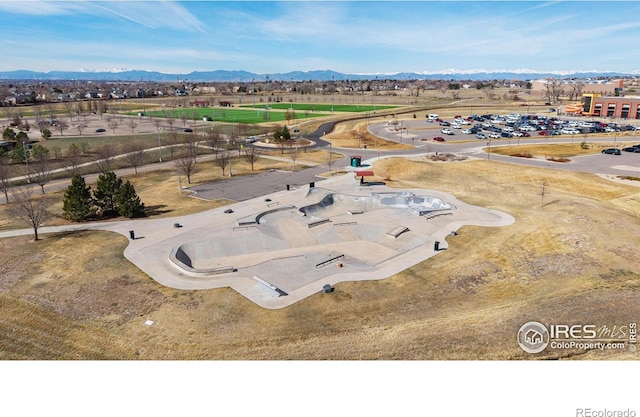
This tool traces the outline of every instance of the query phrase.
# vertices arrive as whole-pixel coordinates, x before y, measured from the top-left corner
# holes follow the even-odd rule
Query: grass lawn
[[[255,124],[269,122],[283,122],[287,120],[284,111],[271,111],[267,112],[264,108],[248,109],[228,108],[216,107],[214,108],[197,108],[175,109],[155,110],[146,112],[146,116],[156,117],[192,120],[200,121],[205,117],[217,122]],[[304,120],[310,118],[327,116],[328,114],[324,113],[302,112],[295,112],[295,120]],[[138,113],[128,113],[135,116]]]
[[[239,106],[246,108],[252,107],[259,108],[264,108],[269,107],[273,109],[279,109],[284,110],[293,109],[294,111],[311,112],[371,112],[377,110],[384,110],[397,108],[400,106],[378,105],[376,106],[368,104],[358,105],[336,104],[300,103],[271,103],[269,104],[245,105]]]

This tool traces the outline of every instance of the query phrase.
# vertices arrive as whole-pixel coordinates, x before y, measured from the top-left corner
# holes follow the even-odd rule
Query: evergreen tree
[[[128,181],[121,186],[117,198],[118,212],[121,216],[130,218],[137,217],[142,217],[145,215],[144,210],[144,205],[137,194],[133,185]]]
[[[110,171],[99,176],[97,181],[95,190],[93,191],[94,203],[101,214],[105,216],[114,215],[118,212],[117,196],[122,186],[122,180],[116,177],[116,173]]]
[[[276,142],[281,141],[288,141],[291,139],[290,132],[287,126],[285,125],[280,127],[273,133],[273,137]]]
[[[14,130],[8,127],[3,130],[2,139],[8,141],[15,141],[16,139],[16,134]]]
[[[91,195],[90,187],[86,185],[84,178],[77,174],[72,179],[71,184],[65,192],[63,206],[64,217],[75,222],[86,220],[92,213],[93,203]]]
[[[25,156],[27,159],[30,157],[30,153],[27,150],[25,153],[25,148],[21,142],[16,142],[15,146],[11,154],[11,158],[12,162],[17,163],[25,163]]]

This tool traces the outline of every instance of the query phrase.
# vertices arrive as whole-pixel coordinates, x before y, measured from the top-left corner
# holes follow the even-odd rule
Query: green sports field
[[[173,118],[179,120],[184,119],[202,121],[205,116],[211,121],[231,123],[238,123],[253,124],[269,122],[283,122],[287,120],[285,116],[285,111],[268,111],[263,107],[256,106],[256,109],[222,108],[218,107],[212,108],[167,109],[163,110],[147,111],[145,115],[152,117]],[[295,116],[297,120],[330,115],[330,111],[325,113],[321,112],[299,111],[294,110]],[[137,115],[137,113],[130,113],[130,115]]]
[[[377,110],[383,110],[396,108],[399,106],[361,105],[331,104],[303,103],[272,103],[268,104],[256,104],[255,108],[263,108],[270,107],[271,109],[282,110],[292,109],[297,112],[333,112],[369,112]],[[252,104],[239,106],[247,109],[249,107],[254,108]]]

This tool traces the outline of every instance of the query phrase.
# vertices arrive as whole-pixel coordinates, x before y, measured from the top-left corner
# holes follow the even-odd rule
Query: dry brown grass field
[[[230,289],[183,291],[162,287],[122,257],[127,238],[104,232],[45,235],[43,241],[33,242],[32,237],[0,239],[4,261],[0,271],[0,359],[436,359],[521,359],[544,358],[636,359],[636,354],[614,351],[551,351],[532,356],[523,352],[514,341],[519,326],[529,320],[623,325],[637,319],[640,281],[637,259],[640,255],[640,188],[607,181],[592,175],[523,167],[491,161],[433,162],[418,157],[408,162],[394,158],[380,161],[374,167],[390,186],[441,190],[452,193],[465,202],[508,212],[516,218],[516,224],[503,228],[464,227],[448,240],[449,250],[383,281],[340,283],[333,294],[318,294],[282,310],[264,310]],[[179,194],[174,174],[167,172],[132,178],[146,206],[158,206],[159,215],[176,215],[203,210],[225,202],[204,203]],[[543,180],[548,186],[543,202],[540,191]]]

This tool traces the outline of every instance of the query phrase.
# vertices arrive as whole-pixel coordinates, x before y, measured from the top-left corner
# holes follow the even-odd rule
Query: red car
[[[433,140],[436,141],[443,142],[446,140],[442,137],[441,137],[437,136],[439,137],[434,137]]]
[[[541,131],[537,133],[541,136],[546,136],[550,133],[547,131]]]
[[[530,134],[527,132],[522,132],[522,136],[525,137],[530,137]]]

